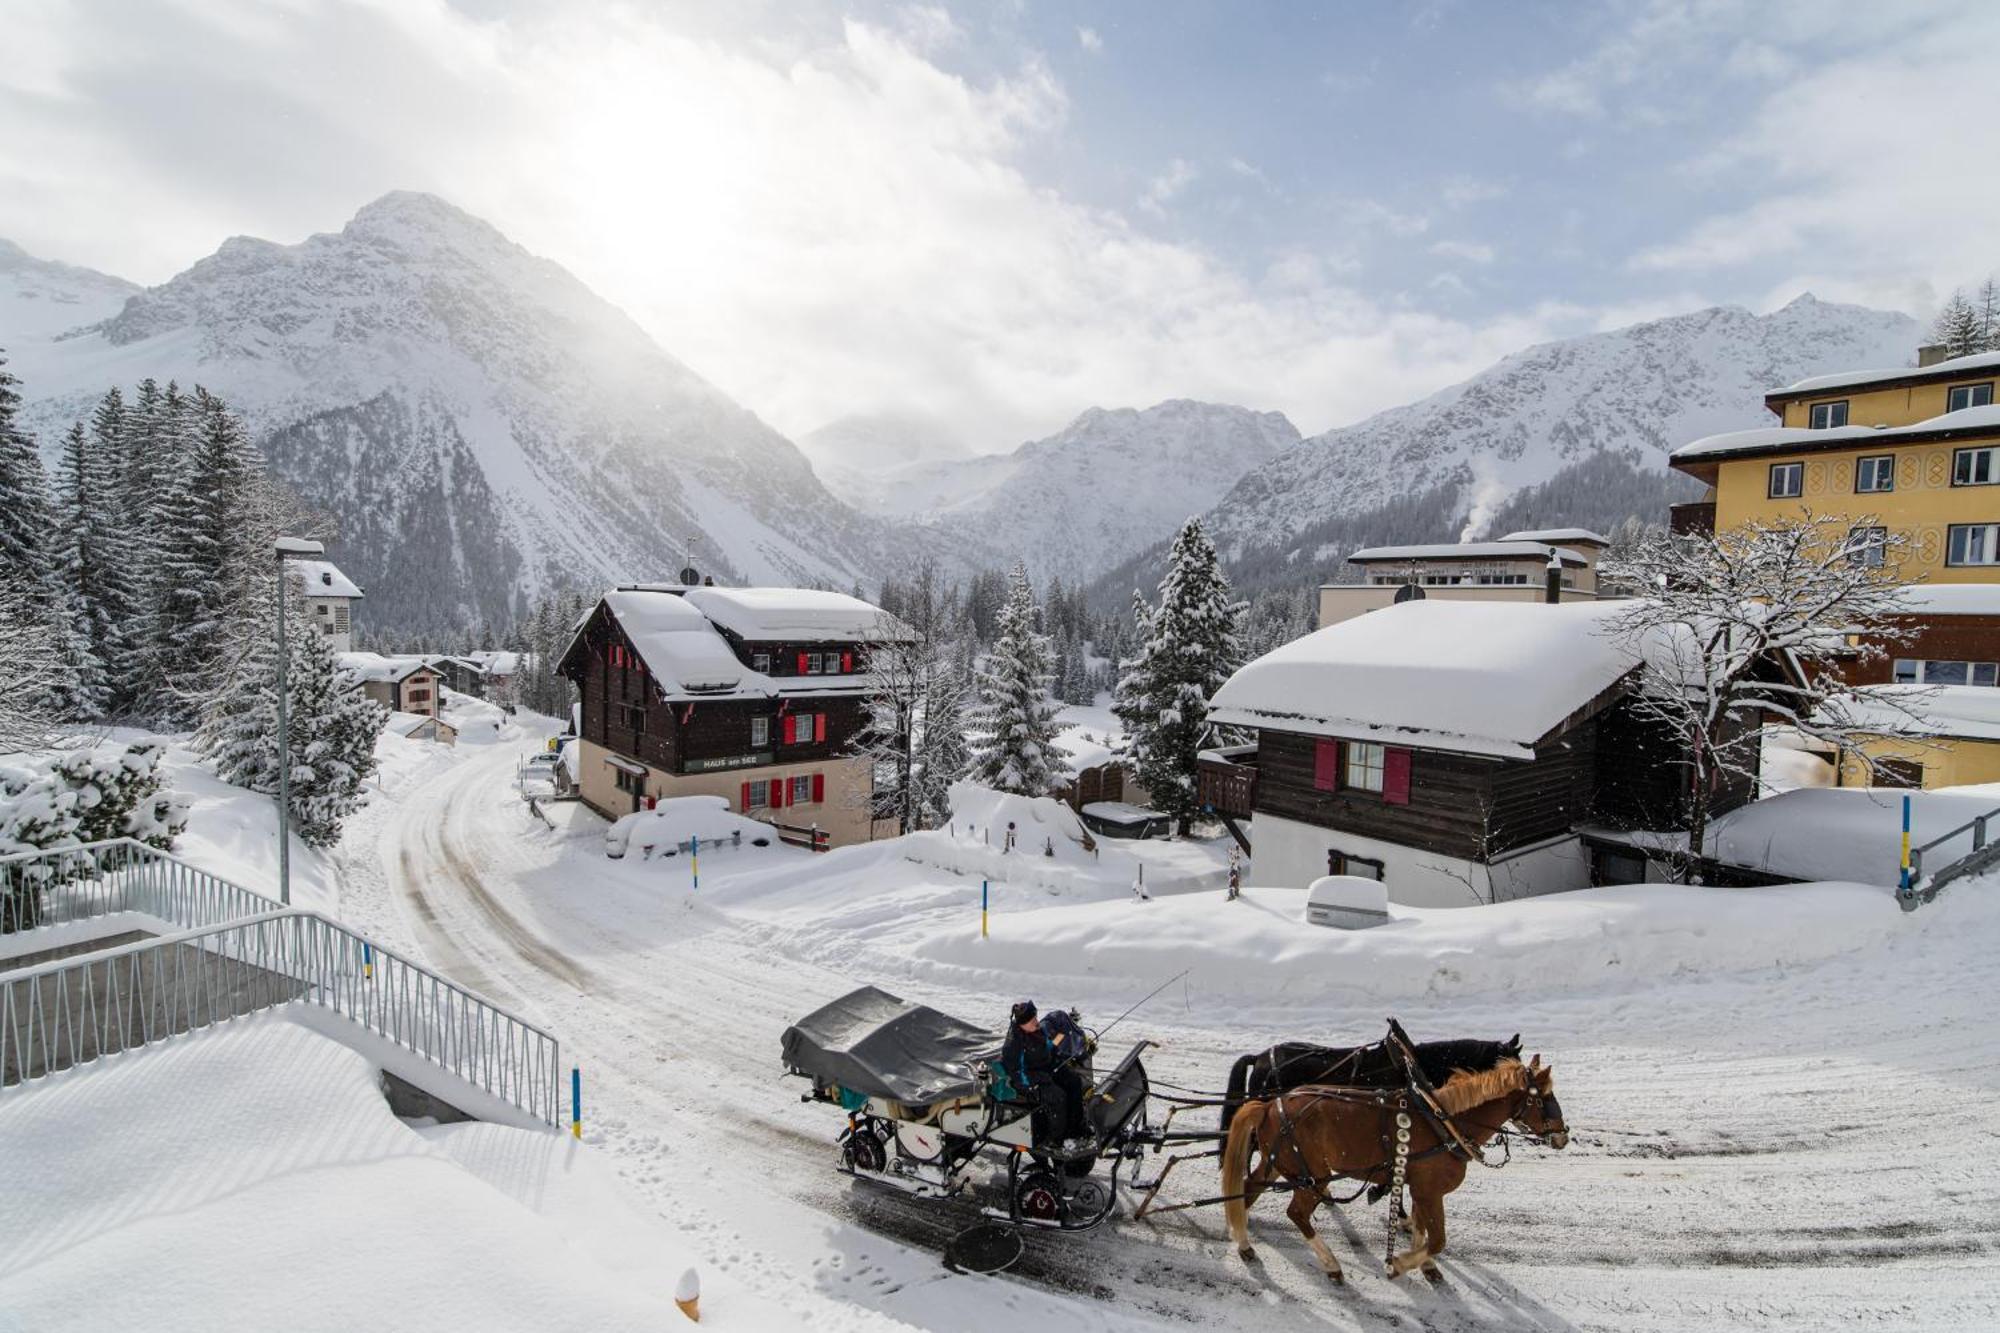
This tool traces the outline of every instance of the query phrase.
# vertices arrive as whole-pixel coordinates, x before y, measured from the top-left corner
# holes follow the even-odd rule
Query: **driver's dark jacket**
[[[1001,1054],[1001,1064],[1009,1080],[1018,1090],[1025,1091],[1050,1083],[1054,1070],[1062,1062],[1044,1032],[1029,1033],[1018,1027],[1010,1029]]]

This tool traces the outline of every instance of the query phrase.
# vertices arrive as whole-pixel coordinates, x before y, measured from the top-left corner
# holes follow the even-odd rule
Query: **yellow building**
[[[1913,368],[1817,377],[1772,393],[1765,400],[1782,425],[1700,439],[1674,451],[1671,466],[1708,484],[1703,501],[1676,509],[1676,530],[1728,531],[1749,521],[1797,517],[1804,512],[1847,516],[1857,528],[1902,532],[1909,538],[1897,571],[1906,583],[2000,583],[2000,408],[1993,405],[2000,353],[1986,353]]]
[[[1935,708],[1931,727],[1894,726],[1868,744],[1868,753],[1888,770],[1875,775],[1860,761],[1849,761],[1838,774],[1839,784],[1937,787],[2000,780],[2000,706],[1989,721],[1981,695],[2000,701],[2000,551],[2000,407],[1994,403],[2000,352],[1936,361],[1925,348],[1918,367],[1814,377],[1765,396],[1780,425],[1701,439],[1674,450],[1670,465],[1709,486],[1702,500],[1673,509],[1676,532],[1725,532],[1755,521],[1777,521],[1810,515],[1843,517],[1862,540],[1857,558],[1888,564],[1910,591],[1912,609],[1883,660],[1850,669],[1849,683],[1870,686],[1942,686],[1941,696],[1968,696]],[[1900,553],[1870,546],[1870,535],[1906,537]]]

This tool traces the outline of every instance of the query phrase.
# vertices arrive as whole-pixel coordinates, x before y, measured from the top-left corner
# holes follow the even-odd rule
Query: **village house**
[[[307,613],[315,627],[325,636],[332,651],[338,654],[352,651],[352,605],[364,598],[364,593],[330,561],[300,559],[286,562],[288,571],[300,580],[304,590]]]
[[[735,588],[662,584],[612,589],[585,620],[556,667],[581,693],[577,767],[583,801],[610,819],[644,808],[650,800],[698,794],[721,796],[738,812],[776,824],[819,829],[833,847],[896,833],[894,821],[873,818],[874,775],[868,760],[851,752],[866,720],[870,687],[866,658],[870,646],[909,632],[877,607],[844,594],[791,588]]]
[[[410,655],[388,656],[367,652],[350,652],[339,655],[337,665],[357,677],[365,696],[395,712],[434,718],[442,716],[442,693],[446,683],[444,675],[429,657]]]
[[[1909,614],[1895,617],[1872,662],[1857,657],[1843,677],[1856,686],[1918,685],[1988,689],[2000,686],[2000,411],[1992,392],[2000,376],[2000,352],[1945,359],[1926,347],[1916,367],[1818,376],[1767,394],[1765,403],[1780,425],[1699,439],[1673,451],[1670,465],[1709,486],[1702,500],[1673,507],[1672,526],[1683,533],[1715,533],[1811,513],[1845,520],[1858,561],[1890,567],[1905,589]],[[1989,779],[1963,775],[1988,771],[1989,727],[1977,702],[1952,703],[1924,709],[1938,724],[1926,733],[1885,735],[1866,746],[1880,766],[1850,760],[1836,776],[1841,784],[1934,786]],[[1892,531],[1906,542],[1899,551],[1889,548]]]
[[[1663,831],[1681,827],[1688,770],[1671,736],[1631,705],[1641,668],[1637,650],[1607,631],[1617,603],[1543,604],[1416,600],[1333,624],[1241,667],[1210,701],[1210,721],[1255,732],[1254,744],[1201,757],[1201,800],[1232,823],[1250,848],[1256,883],[1302,887],[1329,873],[1383,880],[1392,901],[1419,906],[1468,906],[1626,879],[1628,867],[1603,863],[1622,852],[1585,841],[1591,825]],[[1709,798],[1717,814],[1752,799],[1755,781],[1742,777],[1718,785]]]
[[[1355,550],[1346,562],[1363,570],[1362,582],[1321,585],[1318,591],[1318,627],[1323,628],[1394,603],[1419,597],[1435,600],[1492,602],[1587,601],[1597,598],[1597,563],[1608,539],[1587,529],[1573,528],[1515,532],[1491,541],[1373,547]]]

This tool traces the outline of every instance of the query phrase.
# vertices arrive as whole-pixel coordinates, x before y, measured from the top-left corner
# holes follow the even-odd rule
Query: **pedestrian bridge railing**
[[[561,1122],[561,1052],[555,1037],[440,975],[311,910],[279,908],[270,900],[140,844],[120,842],[5,858],[0,884],[33,883],[41,904],[31,930],[127,911],[189,927],[176,932],[0,972],[0,1089],[264,1011],[292,1009],[370,1034],[402,1059],[441,1069],[472,1089],[553,1127]],[[246,904],[253,909],[233,920],[212,919]]]

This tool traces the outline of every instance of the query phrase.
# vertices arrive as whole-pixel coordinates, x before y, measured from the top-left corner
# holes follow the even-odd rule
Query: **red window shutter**
[[[1333,790],[1337,788],[1340,742],[1330,739],[1318,739],[1315,743],[1313,786],[1320,790]]]
[[[843,652],[841,659],[841,668],[842,674],[851,674],[853,670],[853,656],[852,652]]]
[[[797,720],[796,715],[789,715],[784,716],[782,733],[784,744],[795,744],[795,725]]]
[[[803,652],[799,652],[796,657],[797,667],[797,672],[802,675],[807,674],[808,666],[808,655]]]
[[[814,716],[814,740],[823,742],[826,738],[826,716],[823,712]]]
[[[1391,804],[1408,804],[1410,799],[1412,752],[1406,748],[1390,747],[1384,751],[1383,796],[1385,802]]]
[[[785,779],[772,779],[769,786],[769,793],[768,802],[771,808],[782,808],[785,804]]]
[[[748,781],[741,783],[741,791],[739,812],[747,812],[751,807],[751,785]]]
[[[816,772],[812,777],[812,801],[817,804],[824,801],[824,775]]]

